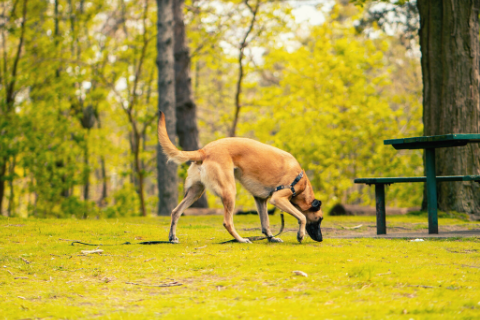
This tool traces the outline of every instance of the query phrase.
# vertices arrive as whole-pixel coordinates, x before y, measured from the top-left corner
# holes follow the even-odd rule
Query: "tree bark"
[[[421,61],[423,78],[424,132],[425,136],[453,133],[479,133],[479,23],[478,18],[479,0],[445,0],[441,1],[418,0],[421,27],[419,32],[422,56]],[[475,215],[480,218],[480,187],[474,182],[437,183],[438,199],[438,208],[442,211],[456,211]],[[437,149],[436,154],[436,175],[480,175],[480,149],[478,144],[471,144],[464,147]]]
[[[16,156],[14,155],[9,165],[9,177],[10,175],[9,184],[8,182],[10,191],[8,205],[7,212],[7,216],[9,217],[13,217],[14,215],[14,200],[15,196],[14,191],[14,183],[13,185],[15,171],[16,163]]]
[[[157,27],[158,31],[157,36],[157,50],[158,88],[159,97],[158,106],[158,110],[164,112],[166,120],[166,127],[171,141],[175,143],[176,134],[175,89],[174,52],[174,28],[173,5],[172,0],[157,0]],[[176,205],[178,200],[177,179],[177,165],[172,162],[167,163],[167,158],[161,149],[160,145],[157,144],[157,168],[159,195],[159,200],[158,215],[169,215]]]
[[[0,167],[0,215],[3,215],[2,206],[5,193],[5,180],[4,178],[6,174],[6,162],[4,158]]]
[[[179,140],[179,144],[183,150],[191,151],[200,149],[199,142],[196,112],[196,105],[193,98],[190,70],[191,62],[188,45],[187,46],[183,10],[184,4],[184,0],[173,0],[173,10],[175,26],[174,29],[174,47],[175,69],[175,88],[176,110],[176,132]],[[202,208],[208,208],[208,202],[204,193],[201,198],[196,201],[191,207]]]

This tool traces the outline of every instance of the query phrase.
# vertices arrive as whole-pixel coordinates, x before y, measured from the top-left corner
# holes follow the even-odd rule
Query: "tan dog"
[[[277,148],[246,138],[225,138],[210,143],[200,150],[194,151],[180,151],[172,143],[167,134],[164,115],[161,111],[158,127],[158,134],[159,142],[169,159],[179,164],[192,161],[185,184],[185,197],[172,212],[169,242],[178,243],[176,235],[176,225],[181,214],[200,197],[207,188],[220,198],[224,206],[224,226],[227,230],[238,242],[249,243],[250,241],[240,236],[234,228],[233,219],[236,191],[235,178],[253,195],[261,221],[262,231],[272,242],[282,242],[282,239],[274,238],[270,230],[267,208],[267,200],[281,210],[294,216],[299,221],[299,229],[297,236],[299,243],[304,239],[305,229],[314,241],[323,241],[320,225],[323,218],[323,213],[321,209],[321,201],[315,199],[311,184],[306,175],[295,158],[290,154]]]

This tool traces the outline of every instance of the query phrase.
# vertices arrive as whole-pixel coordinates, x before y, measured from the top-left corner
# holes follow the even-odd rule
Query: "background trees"
[[[479,92],[479,35],[478,12],[480,4],[479,0],[433,2],[426,0],[418,0],[406,5],[410,8],[416,3],[420,22],[419,37],[420,48],[422,55],[421,61],[423,80],[423,111],[424,135],[436,135],[450,133],[478,133],[480,122],[479,111],[480,107]],[[449,184],[437,183],[438,201],[439,210],[463,212],[478,216],[480,211],[480,187],[474,183],[456,183]],[[447,150],[439,149],[436,153],[437,175],[474,174],[480,174],[479,145],[474,145]],[[361,0],[356,0],[355,3],[362,5],[369,1]],[[401,5],[408,1],[401,0],[396,2]],[[422,207],[426,208],[426,196]]]
[[[2,98],[0,124],[0,189],[3,215],[75,217],[153,214],[159,208],[162,214],[169,214],[182,192],[182,182],[187,167],[167,169],[171,176],[157,174],[156,155],[156,111],[176,108],[177,116],[167,113],[170,133],[183,149],[194,149],[216,139],[230,135],[236,120],[235,135],[253,138],[282,148],[294,154],[306,169],[320,198],[329,206],[338,202],[373,204],[371,190],[352,185],[352,178],[359,175],[422,174],[421,153],[399,154],[381,145],[384,138],[418,135],[422,133],[419,47],[403,45],[403,30],[388,31],[375,21],[362,22],[368,14],[351,5],[338,3],[334,6],[307,6],[302,3],[239,1],[187,1],[182,11],[169,11],[173,3],[165,0],[152,1],[57,0],[52,2],[19,1],[2,1],[0,8],[8,18],[0,27],[0,94]],[[421,185],[390,187],[391,197],[400,207],[421,204]],[[172,42],[174,17],[185,22],[185,41]],[[251,197],[239,187],[238,206],[254,207]],[[177,75],[167,72],[166,64],[176,65]],[[207,192],[208,203],[213,206],[221,205]],[[158,26],[168,28],[167,37],[157,32]],[[157,182],[169,188],[160,187],[162,199],[159,206]],[[182,38],[181,25],[178,21],[176,38]],[[172,90],[173,76],[178,83]],[[195,128],[194,113],[198,120]]]

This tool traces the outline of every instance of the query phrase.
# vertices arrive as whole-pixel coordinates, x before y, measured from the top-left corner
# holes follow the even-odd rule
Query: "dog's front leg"
[[[306,218],[303,214],[292,205],[289,199],[292,193],[289,189],[286,189],[275,192],[270,200],[272,204],[281,210],[288,213],[298,219],[299,226],[299,230],[297,234],[297,240],[301,243],[305,236]]]
[[[273,235],[270,229],[268,213],[267,208],[267,199],[263,199],[255,197],[254,198],[258,213],[260,217],[262,229],[262,233],[268,238],[269,242],[283,242],[281,239],[273,237]]]

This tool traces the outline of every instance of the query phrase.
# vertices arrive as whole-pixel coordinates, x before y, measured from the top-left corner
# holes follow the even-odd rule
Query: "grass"
[[[58,239],[82,240],[86,242],[119,243],[167,239],[169,218],[133,218],[113,220],[70,220],[0,219],[0,319],[157,319],[449,319],[480,319],[480,240],[476,238],[433,240],[414,242],[398,239],[329,239],[326,231],[324,242],[318,243],[308,239],[301,245],[296,242],[296,232],[289,231],[281,235],[284,243],[270,244],[265,241],[248,244],[216,244],[231,238],[223,228],[221,216],[195,217],[186,216],[180,219],[178,235],[182,244],[174,245],[166,244],[151,246],[129,245],[101,247],[103,254],[82,255],[81,250],[92,250],[96,247],[74,246]],[[362,224],[375,224],[374,217],[327,217],[324,223],[325,229]],[[236,229],[244,236],[260,235],[258,216],[236,216]],[[426,226],[425,217],[392,217],[386,218],[390,226]],[[480,224],[454,219],[440,219],[440,225],[466,225],[465,229],[479,228]],[[278,230],[279,216],[272,216],[271,223],[274,234]],[[286,216],[287,231],[297,227],[296,221]],[[183,285],[173,287],[153,287],[175,281]],[[306,272],[308,277],[293,275],[294,269]]]

